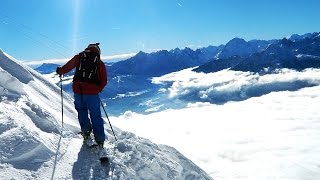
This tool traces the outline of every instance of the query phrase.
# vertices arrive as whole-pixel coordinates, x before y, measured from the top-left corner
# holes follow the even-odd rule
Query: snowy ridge
[[[205,175],[206,173],[195,165],[188,159],[171,147],[163,145],[157,145],[146,139],[138,137],[131,133],[126,132],[122,132],[119,137],[120,141],[116,143],[114,149],[115,153],[112,161],[116,163],[116,167],[114,173],[115,176],[121,179],[131,177],[136,177],[136,179],[205,179],[211,179],[209,176]]]
[[[0,179],[3,180],[14,178],[21,179],[112,179],[212,179],[206,173],[176,150],[167,146],[161,145],[157,145],[148,140],[138,137],[131,133],[121,131],[114,126],[119,141],[115,142],[106,123],[105,128],[109,141],[106,146],[110,154],[112,174],[108,174],[106,170],[101,167],[97,158],[88,148],[82,146],[82,138],[76,133],[80,131],[77,119],[77,115],[74,109],[72,98],[64,92],[64,129],[62,129],[61,118],[61,114],[60,89],[54,84],[47,81],[43,76],[26,66],[21,65],[15,60],[0,50],[0,139],[1,143],[0,152]]]
[[[43,163],[49,160],[54,154],[56,148],[56,144],[58,136],[61,131],[61,118],[60,92],[57,86],[47,81],[38,73],[26,66],[21,65],[5,53],[0,50],[0,72],[1,76],[0,81],[0,115],[0,137],[1,141],[5,146],[0,147],[0,158],[1,166],[5,172],[0,175],[1,179],[7,179],[14,176],[6,176],[6,172],[10,174],[15,171],[14,177],[21,179],[25,179],[30,170],[35,171],[40,168]],[[75,112],[72,108],[72,103],[71,98],[65,95],[65,122],[64,126],[70,131],[78,131],[78,125],[74,118],[76,116]]]
[[[320,60],[320,57],[318,56],[311,55],[305,54],[299,54],[295,56],[299,59],[298,60],[310,59],[319,60]]]

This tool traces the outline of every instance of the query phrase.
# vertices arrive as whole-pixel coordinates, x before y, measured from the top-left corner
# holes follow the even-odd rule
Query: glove
[[[61,76],[62,75],[60,71],[61,70],[61,66],[58,66],[56,70],[56,73],[60,75]]]

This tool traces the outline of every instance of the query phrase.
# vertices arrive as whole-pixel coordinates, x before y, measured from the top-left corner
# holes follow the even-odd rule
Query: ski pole
[[[61,96],[61,101],[62,107],[61,105],[62,109],[61,107],[62,115],[62,130],[64,125],[63,119],[63,115],[64,113],[63,108],[64,110],[63,105],[64,107],[63,102],[63,94],[62,81],[62,77],[60,74],[60,82]]]
[[[102,103],[101,99],[100,98],[100,102],[103,109],[107,118],[112,131],[116,141],[117,141],[117,139],[114,132],[111,124],[106,111]]]
[[[63,134],[63,96],[62,83],[62,79],[61,75],[59,75],[60,77],[60,86],[61,92],[60,90],[61,95],[61,99],[62,109],[61,107],[62,113],[62,128],[60,133],[60,137],[58,142],[57,149],[55,155],[54,163],[53,168],[52,174],[51,176],[51,180],[55,179],[54,178],[56,168],[57,164],[57,159],[61,143],[61,141]]]

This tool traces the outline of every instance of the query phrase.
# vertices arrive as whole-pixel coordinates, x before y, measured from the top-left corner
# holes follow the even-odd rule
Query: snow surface
[[[206,74],[193,72],[189,69],[184,70],[153,79],[153,83],[173,83],[170,87],[161,89],[161,91],[167,91],[172,98],[191,95],[198,96],[199,100],[206,100],[213,97],[221,97],[226,96],[243,97],[242,101],[228,102],[222,105],[215,105],[205,102],[190,103],[188,108],[177,110],[168,110],[147,115],[139,114],[129,111],[118,117],[110,117],[119,141],[114,143],[113,136],[107,126],[107,133],[110,141],[107,146],[116,165],[113,171],[115,179],[132,176],[137,179],[159,179],[166,172],[168,179],[185,179],[194,179],[201,174],[205,178],[210,178],[182,155],[168,146],[154,144],[141,136],[147,138],[156,143],[172,146],[202,168],[212,177],[219,180],[266,179],[315,180],[320,178],[320,69],[310,69],[300,71],[281,69],[275,74],[258,75],[254,73],[223,70],[219,72]],[[107,178],[107,174],[101,168],[98,162],[92,160],[95,154],[82,146],[81,138],[73,133],[78,130],[73,108],[72,101],[65,100],[72,108],[66,110],[65,123],[70,125],[61,138],[58,133],[61,129],[59,91],[57,87],[49,85],[47,81],[37,80],[38,76],[33,75],[31,80],[26,85],[16,80],[0,65],[1,69],[0,84],[1,89],[0,118],[0,141],[6,144],[8,148],[1,144],[0,151],[0,179],[9,179],[14,176],[18,179],[50,179],[55,165],[54,179],[82,179]],[[47,99],[38,94],[40,100],[32,101],[33,106],[22,100],[28,97],[29,90],[39,93],[41,91],[31,90],[35,85],[27,91],[25,87],[31,86],[32,81],[46,82],[45,88],[55,89],[46,96],[55,96],[55,98],[49,98],[50,102],[40,103]],[[22,107],[28,107],[35,117],[45,117],[54,116],[55,122],[52,118],[49,123],[34,123],[34,118],[27,117],[32,113],[25,113]],[[272,92],[262,93],[255,97],[250,92]],[[40,108],[44,104],[53,104],[49,107]],[[9,82],[15,84],[14,88],[8,87]],[[59,153],[55,153],[60,139]],[[184,171],[193,169],[187,176]],[[25,147],[12,149],[21,145]],[[297,85],[298,88],[287,88]],[[115,127],[132,132],[122,131]],[[29,159],[34,160],[30,164]]]
[[[116,143],[106,122],[105,127],[109,140],[106,146],[111,160],[110,173],[106,168],[101,166],[94,151],[82,146],[82,139],[77,133],[80,131],[77,119],[77,115],[73,106],[73,100],[64,92],[64,123],[62,129],[60,90],[55,84],[49,82],[41,75],[30,68],[19,63],[0,49],[0,140],[1,144],[0,149],[0,180],[13,179],[191,179],[213,179],[210,176],[191,161],[173,148],[168,146],[155,144],[145,138],[139,137],[132,133],[123,131],[114,127],[118,140]]]

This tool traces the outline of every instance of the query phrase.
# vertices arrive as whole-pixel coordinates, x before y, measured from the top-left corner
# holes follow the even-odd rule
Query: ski
[[[110,161],[108,157],[106,149],[100,147],[96,147],[98,148],[98,155],[100,162],[100,164],[104,167],[110,167]]]
[[[94,148],[93,146],[94,152],[98,158],[100,162],[100,164],[103,169],[105,169],[105,174],[106,172],[107,177],[112,177],[113,173],[111,166],[111,163],[107,153],[106,149],[98,146],[95,146]]]
[[[99,160],[101,165],[106,166],[110,163],[109,161],[108,154],[105,148],[99,146],[93,139],[89,138],[90,139],[87,139],[85,143],[86,143],[86,144],[89,149],[93,149],[93,150],[98,157]]]
[[[106,171],[106,175],[109,177],[111,177],[113,173],[111,169],[111,165],[110,160],[108,156],[107,150],[103,147],[100,147],[97,143],[92,137],[91,134],[89,137],[83,140],[84,145],[89,149],[96,155],[100,162],[100,164]],[[82,133],[77,133],[80,134]]]
[[[107,166],[106,165],[110,164],[107,151],[102,147],[96,146],[97,155],[98,155],[101,165]]]

